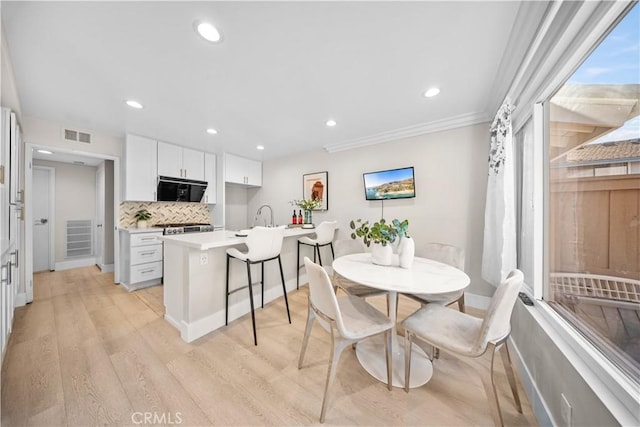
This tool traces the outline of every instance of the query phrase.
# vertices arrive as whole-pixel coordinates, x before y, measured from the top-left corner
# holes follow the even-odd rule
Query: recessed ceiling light
[[[205,131],[209,134],[214,135],[218,133],[216,129],[210,128],[209,128]]]
[[[335,120],[331,119],[330,119],[326,121],[326,126],[333,127],[337,125],[335,124],[337,124]]]
[[[264,146],[260,145],[259,145],[255,148],[258,150],[264,150],[265,148]]]
[[[437,95],[440,93],[440,89],[436,87],[431,87],[433,88],[429,88],[424,94],[425,97],[432,97]]]
[[[37,151],[38,153],[51,155],[54,153],[52,152],[47,150],[39,149]]]
[[[206,40],[212,42],[216,42],[220,41],[221,37],[220,33],[212,24],[205,22],[196,22],[195,27],[200,36]]]
[[[126,104],[133,108],[140,109],[144,108],[143,107],[142,104],[134,100],[128,100],[127,99]]]

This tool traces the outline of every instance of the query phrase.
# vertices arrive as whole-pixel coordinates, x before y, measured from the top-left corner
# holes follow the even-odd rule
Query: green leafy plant
[[[322,206],[322,199],[311,199],[307,200],[305,199],[301,199],[299,200],[293,200],[289,202],[291,205],[296,206],[306,211],[313,210],[321,206]]]
[[[147,210],[146,209],[142,209],[137,211],[134,215],[135,219],[138,221],[146,221],[152,218],[152,214]]]
[[[389,224],[383,219],[370,225],[368,220],[363,222],[361,219],[350,220],[350,227],[353,231],[351,235],[351,239],[362,238],[364,243],[369,247],[372,242],[380,244],[383,246],[392,243],[399,237],[408,236],[408,220],[400,221],[395,219]]]
[[[396,231],[397,235],[399,238],[406,237],[410,237],[408,234],[408,229],[409,223],[407,219],[401,221],[397,219],[393,219],[392,222],[393,226]]]

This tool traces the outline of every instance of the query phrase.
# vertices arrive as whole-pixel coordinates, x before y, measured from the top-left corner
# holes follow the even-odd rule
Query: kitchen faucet
[[[270,216],[270,221],[268,225],[267,224],[265,219],[265,226],[272,227],[274,226],[273,221],[273,213],[272,209],[270,205],[264,204],[266,205],[263,205],[258,208],[254,222],[254,224],[257,219],[260,214],[261,216],[262,210],[264,207],[269,208]]]

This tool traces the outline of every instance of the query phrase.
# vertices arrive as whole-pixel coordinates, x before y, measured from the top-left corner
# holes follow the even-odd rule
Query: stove
[[[163,233],[165,235],[173,235],[186,233],[199,232],[209,232],[214,231],[214,226],[210,224],[194,223],[185,223],[181,224],[159,224],[155,226],[164,228]]]

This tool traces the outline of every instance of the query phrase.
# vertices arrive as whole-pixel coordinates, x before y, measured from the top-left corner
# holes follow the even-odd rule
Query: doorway
[[[100,254],[101,259],[93,258],[93,264],[97,264],[103,272],[114,272],[114,283],[119,283],[119,235],[117,225],[119,216],[120,192],[115,190],[120,188],[119,170],[119,158],[112,156],[33,144],[25,144],[25,234],[24,245],[25,263],[24,270],[25,278],[20,291],[24,293],[24,301],[28,303],[33,301],[33,273],[44,267],[36,262],[36,257],[50,259],[45,270],[79,267],[87,260],[77,260],[80,265],[75,265],[76,260],[72,257],[61,262],[56,262],[56,248],[59,247],[63,257],[70,253],[70,249],[75,249],[70,238],[77,221],[64,220],[65,215],[56,216],[54,206],[53,211],[58,223],[62,221],[67,224],[65,229],[56,230],[61,225],[53,223],[51,215],[47,218],[36,211],[36,204],[42,203],[40,195],[36,194],[35,186],[42,186],[36,181],[41,178],[36,171],[38,167],[55,165],[43,162],[39,165],[34,165],[34,159],[60,163],[92,164],[96,171],[90,181],[97,186],[101,181],[106,184],[100,196],[94,195],[87,197],[69,192],[58,193],[59,204],[68,210],[73,210],[80,203],[89,203],[96,208],[102,206],[103,216],[83,216],[82,220],[87,219],[93,228],[94,243],[86,249],[96,255]],[[49,225],[49,234],[60,236],[54,248],[53,243],[54,238],[49,239],[49,254],[40,255],[41,242],[36,235],[41,233],[48,227],[41,225],[43,217]],[[37,151],[55,154],[42,159]],[[98,174],[97,168],[102,163],[105,169]],[[60,184],[70,181],[67,176]],[[54,203],[51,197],[48,203]],[[54,195],[51,190],[47,195]],[[98,244],[103,251],[98,251]]]
[[[50,271],[54,269],[54,257],[53,257],[55,242],[54,228],[52,224],[55,224],[54,213],[55,187],[55,169],[50,167],[40,166],[34,166],[33,171],[33,187],[32,191],[33,203],[33,258],[33,272]]]

